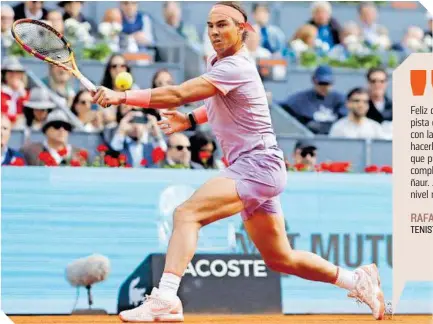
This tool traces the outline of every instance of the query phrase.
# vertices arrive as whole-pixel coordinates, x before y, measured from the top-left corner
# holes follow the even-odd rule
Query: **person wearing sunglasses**
[[[368,92],[370,97],[369,106],[367,117],[379,123],[383,123],[385,121],[391,122],[393,118],[392,107],[392,100],[386,94],[388,86],[388,75],[386,71],[382,68],[371,68],[367,73],[366,77],[368,84]]]
[[[315,144],[311,141],[307,140],[299,140],[295,145],[293,153],[293,158],[294,164],[302,164],[308,171],[313,171],[317,162],[317,148]]]
[[[349,111],[348,116],[341,119],[332,126],[329,136],[337,138],[370,139],[385,139],[385,135],[381,125],[375,121],[366,117],[369,106],[369,99],[368,90],[361,88],[354,88],[347,94],[347,102],[346,104]]]
[[[122,72],[126,72],[131,73],[131,69],[127,62],[126,58],[122,54],[114,53],[109,59],[107,63],[101,83],[101,85],[109,89],[117,91],[123,91],[115,86],[115,80],[118,74]],[[103,117],[105,127],[110,127],[113,125],[117,125],[116,116],[116,109],[117,105],[113,105],[108,108],[103,110]],[[133,83],[131,89],[138,89],[137,84]]]
[[[312,78],[313,87],[309,89],[292,94],[285,100],[279,103],[284,109],[312,131],[317,134],[328,134],[330,128],[335,121],[347,115],[347,111],[345,105],[344,95],[337,91],[331,90],[335,80],[331,67],[324,65],[320,65],[314,72]]]
[[[46,164],[41,160],[41,152],[47,152],[50,156],[50,160],[54,161],[56,166],[65,165],[73,158],[78,158],[80,152],[85,151],[84,149],[73,146],[69,143],[69,135],[73,127],[64,111],[60,109],[54,109],[48,116],[43,125],[42,130],[45,136],[44,142],[30,143],[22,147],[22,152],[28,165],[38,166],[42,166]]]
[[[75,114],[84,126],[84,130],[87,132],[98,132],[103,130],[103,117],[102,112],[97,105],[92,104],[92,96],[90,92],[86,90],[80,90],[75,97],[72,103],[71,108],[71,112]]]
[[[191,144],[189,138],[185,135],[181,133],[176,133],[169,136],[168,139],[168,147],[165,161],[160,165],[161,168],[180,169],[191,169]]]

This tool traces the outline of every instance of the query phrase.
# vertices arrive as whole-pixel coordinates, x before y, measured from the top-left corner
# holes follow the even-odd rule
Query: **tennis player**
[[[243,42],[248,32],[254,32],[248,23],[245,11],[234,2],[220,2],[213,6],[207,19],[208,33],[216,54],[209,58],[206,73],[199,77],[185,82],[178,86],[168,86],[154,89],[136,90],[117,92],[101,87],[94,96],[94,102],[104,105],[125,103],[134,106],[154,108],[173,108],[204,99],[205,105],[187,116],[177,112],[168,111],[166,115],[168,119],[159,123],[166,134],[187,129],[193,124],[209,122],[230,165],[217,176],[207,182],[194,193],[191,198],[177,208],[174,213],[173,230],[168,249],[164,271],[159,284],[138,308],[121,312],[119,316],[124,322],[184,321],[182,304],[177,294],[182,277],[195,252],[200,227],[241,212],[246,230],[269,268],[279,272],[297,276],[309,280],[332,284],[349,291],[348,296],[369,305],[375,319],[383,319],[385,310],[384,299],[380,284],[379,274],[376,265],[366,265],[353,271],[337,267],[314,253],[292,250],[287,237],[279,197],[286,183],[287,177],[283,154],[278,146],[272,125],[265,91],[254,62],[250,61],[248,52]]]

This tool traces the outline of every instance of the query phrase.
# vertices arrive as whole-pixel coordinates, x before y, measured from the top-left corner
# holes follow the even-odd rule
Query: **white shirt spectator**
[[[363,118],[360,123],[356,123],[351,120],[347,117],[344,117],[332,125],[329,135],[331,137],[338,138],[367,139],[385,139],[385,135],[383,131],[382,126],[377,122],[371,119],[367,118]]]

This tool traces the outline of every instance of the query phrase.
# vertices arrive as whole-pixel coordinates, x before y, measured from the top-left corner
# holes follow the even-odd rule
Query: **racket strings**
[[[60,62],[64,62],[69,60],[70,56],[70,52],[68,48],[64,42],[52,31],[40,25],[32,23],[21,23],[16,25],[14,31],[19,38],[20,38],[22,42],[31,48],[36,52],[55,61]]]

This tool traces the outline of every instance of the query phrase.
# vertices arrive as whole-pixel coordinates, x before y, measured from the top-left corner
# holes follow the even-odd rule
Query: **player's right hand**
[[[97,91],[94,95],[92,101],[94,103],[96,103],[103,107],[107,107],[111,105],[118,105],[121,103],[123,98],[124,98],[125,94],[124,92],[117,92],[109,89],[105,87],[101,86],[102,87],[98,87]]]
[[[161,112],[162,117],[167,117],[159,121],[158,120],[158,124],[161,129],[166,135],[170,135],[176,132],[181,132],[190,128],[191,124],[189,119],[187,115],[175,110],[168,110],[162,113]]]

